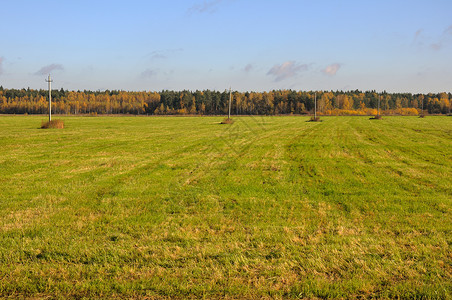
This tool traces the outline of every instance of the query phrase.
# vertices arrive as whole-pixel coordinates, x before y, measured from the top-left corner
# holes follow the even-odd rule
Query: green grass
[[[220,125],[221,117],[63,117],[65,129],[39,130],[43,116],[0,116],[0,297],[65,298],[314,298],[409,298],[445,299],[452,297],[452,117],[386,117],[377,123],[366,117],[322,117],[323,122],[307,122],[309,117],[235,117],[233,125]]]

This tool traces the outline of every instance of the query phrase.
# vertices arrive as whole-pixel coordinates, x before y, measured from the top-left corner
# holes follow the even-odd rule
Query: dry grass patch
[[[221,122],[219,123],[222,124],[233,124],[234,122],[234,120],[226,118]]]
[[[54,119],[56,120],[48,121],[43,121],[41,125],[41,129],[47,129],[54,128],[63,129],[64,127],[64,123],[63,121],[59,119]]]
[[[320,117],[311,117],[309,121],[307,122],[321,122],[324,121],[320,119]]]

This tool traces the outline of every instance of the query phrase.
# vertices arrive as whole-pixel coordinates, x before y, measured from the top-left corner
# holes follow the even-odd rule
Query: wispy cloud
[[[153,60],[166,59],[171,55],[175,53],[183,51],[183,48],[174,48],[176,49],[171,49],[157,50],[149,53],[144,57],[148,57]]]
[[[421,27],[420,29],[418,29],[415,33],[415,40],[422,34],[423,30]]]
[[[0,75],[4,74],[3,73],[3,66],[4,58],[2,57],[0,57]]]
[[[430,48],[437,51],[442,49],[443,48],[443,44],[440,42],[436,43],[434,43],[430,45]]]
[[[413,44],[422,44],[421,42],[422,36],[422,32],[425,31],[421,28],[419,29],[415,32],[415,34],[413,40]]]
[[[251,64],[247,64],[244,68],[243,70],[248,73],[249,72],[253,70],[254,68],[255,67]]]
[[[141,73],[140,77],[143,79],[151,78],[156,76],[158,72],[155,70],[149,69],[147,69]]]
[[[426,37],[425,38],[424,30],[423,28],[419,28],[414,34],[414,36],[412,41],[411,46],[419,49],[423,48],[428,41]]]
[[[151,55],[151,59],[166,59],[167,57],[167,56],[161,53],[155,52]]]
[[[309,65],[305,64],[300,64],[294,61],[287,61],[282,64],[278,65],[274,65],[267,73],[267,75],[274,76],[275,78],[275,82],[278,82],[286,79],[289,78],[297,76],[301,71],[307,71],[309,67]]]
[[[442,34],[434,36],[424,36],[424,30],[422,29],[416,30],[413,41],[413,45],[420,48],[427,47],[432,50],[437,51],[441,50],[447,46],[451,43],[452,31],[452,25],[451,25],[443,31]]]
[[[335,63],[328,66],[324,69],[321,71],[325,74],[331,76],[335,76],[338,71],[341,67],[341,64],[337,63]]]
[[[226,0],[208,0],[210,1],[205,1],[201,3],[193,5],[193,6],[188,9],[188,13],[190,14],[195,13],[213,13],[217,10],[219,5]]]
[[[434,50],[438,51],[445,47],[446,46],[451,43],[452,29],[452,25],[449,26],[449,27],[445,29],[438,42],[433,42],[435,43],[430,44],[430,48]]]
[[[444,32],[446,34],[452,35],[452,25],[448,27]]]
[[[52,71],[57,70],[63,71],[64,69],[63,65],[54,63],[43,67],[41,69],[34,73],[34,75],[43,75],[50,74]]]

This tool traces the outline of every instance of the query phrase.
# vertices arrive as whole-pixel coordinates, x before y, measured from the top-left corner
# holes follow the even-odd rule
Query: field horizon
[[[164,116],[160,117],[112,116],[53,116],[64,121],[65,129],[39,129],[44,115],[0,115],[0,298],[214,298],[237,299],[273,298],[412,298],[445,299],[452,297],[452,177],[452,118],[445,116],[418,117],[384,116],[382,120],[369,120],[369,116],[321,116],[322,122],[307,122],[311,116],[234,116],[234,124],[219,124],[224,116]]]

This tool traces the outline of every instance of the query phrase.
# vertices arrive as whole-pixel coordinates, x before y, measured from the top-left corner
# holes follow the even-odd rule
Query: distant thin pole
[[[378,116],[380,116],[380,108],[381,94],[379,95],[378,106]]]
[[[317,109],[316,100],[316,92],[315,94],[315,104],[314,111],[315,113],[314,118],[317,119],[316,114]]]
[[[229,105],[228,120],[230,120],[231,109],[232,95],[231,87],[230,86],[230,90]]]
[[[51,82],[52,82],[50,74],[49,73],[48,79],[45,81],[48,82],[49,96],[49,122],[51,122],[51,109],[52,111],[51,106]]]

